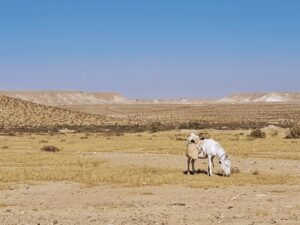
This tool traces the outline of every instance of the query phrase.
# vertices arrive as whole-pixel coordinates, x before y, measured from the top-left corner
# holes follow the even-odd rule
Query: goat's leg
[[[209,154],[208,159],[208,175],[211,176],[212,176],[212,158]]]
[[[192,164],[192,169],[194,174],[196,172],[195,169],[195,161],[197,160],[193,159],[191,160]]]
[[[187,163],[187,175],[190,175],[190,164],[191,160],[188,156]]]

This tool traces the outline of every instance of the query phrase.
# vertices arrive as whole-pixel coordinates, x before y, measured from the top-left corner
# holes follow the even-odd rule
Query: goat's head
[[[193,133],[190,133],[189,137],[187,139],[187,143],[192,143],[190,142],[196,143],[200,140],[199,136],[192,132]]]
[[[224,157],[225,158],[220,160],[222,170],[223,170],[225,176],[230,176],[231,172],[231,163],[227,155]]]

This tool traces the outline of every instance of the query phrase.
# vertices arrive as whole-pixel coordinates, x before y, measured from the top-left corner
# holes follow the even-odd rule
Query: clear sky
[[[219,97],[235,92],[294,91],[300,91],[300,0],[294,0],[89,0],[0,0],[0,89],[59,90],[117,91],[130,98],[201,97]]]

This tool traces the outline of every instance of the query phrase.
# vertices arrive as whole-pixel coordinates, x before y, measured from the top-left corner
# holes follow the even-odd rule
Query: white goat
[[[194,133],[191,133],[187,139],[187,145],[191,144],[196,143],[198,148],[198,158],[203,159],[209,158],[208,159],[208,175],[211,176],[213,175],[212,172],[213,159],[217,156],[219,158],[219,162],[223,171],[226,176],[230,176],[231,172],[231,163],[226,154],[225,151],[220,144],[212,139],[209,139],[201,140],[199,136]],[[190,164],[192,164],[192,169],[194,174],[195,171],[194,164],[196,160],[188,156],[187,165],[187,174],[190,174]]]
[[[199,152],[200,150],[199,158],[208,158],[208,175],[210,176],[214,175],[212,173],[212,166],[214,157],[218,157],[219,158],[219,162],[223,171],[225,176],[230,176],[231,172],[231,163],[225,151],[220,144],[212,139],[207,139],[199,141],[198,146]]]

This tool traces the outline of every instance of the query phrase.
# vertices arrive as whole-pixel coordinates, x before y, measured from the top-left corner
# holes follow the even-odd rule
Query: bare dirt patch
[[[107,186],[100,186],[89,188],[83,188],[73,183],[46,183],[34,186],[26,185],[16,185],[14,189],[1,192],[2,207],[0,209],[0,220],[1,224],[76,224],[192,224],[200,224],[207,225],[220,223],[237,225],[262,224],[273,224],[294,225],[298,223],[299,217],[299,210],[300,192],[298,186],[287,186],[283,185],[251,187],[236,187],[225,189],[198,189],[179,186],[146,187],[136,188],[123,188]]]

